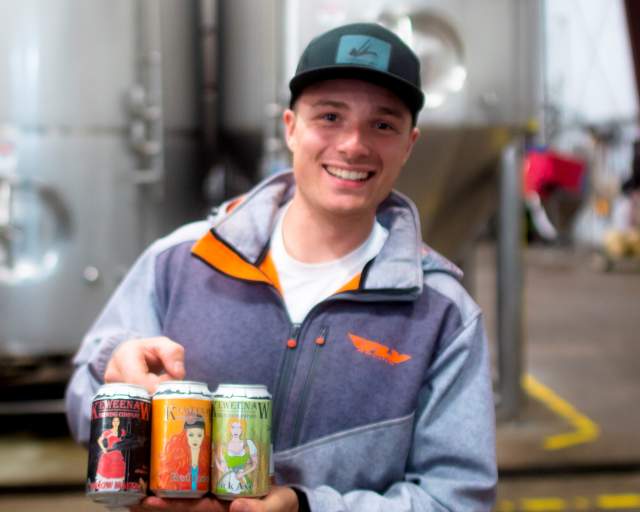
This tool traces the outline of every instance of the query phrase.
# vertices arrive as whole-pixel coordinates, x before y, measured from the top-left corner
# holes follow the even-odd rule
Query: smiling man
[[[392,188],[419,135],[415,122],[423,101],[418,58],[396,35],[375,24],[354,24],[337,28],[314,39],[305,50],[290,85],[292,101],[283,116],[287,144],[293,155],[292,171],[271,177],[244,196],[221,206],[211,220],[188,225],[152,245],[140,258],[87,335],[75,359],[77,368],[67,393],[68,420],[78,441],[88,441],[90,396],[103,381],[121,381],[144,385],[151,393],[161,379],[182,378],[207,382],[211,390],[224,382],[265,384],[273,395],[274,488],[264,499],[236,499],[230,506],[211,497],[193,501],[145,498],[144,510],[253,511],[491,511],[496,483],[494,416],[487,344],[480,311],[459,284],[459,270],[423,243],[416,206]]]
[[[389,194],[418,136],[418,129],[413,126],[410,112],[397,96],[383,87],[357,79],[329,79],[308,86],[296,101],[293,110],[286,111],[284,115],[287,142],[293,155],[293,171],[297,187],[290,209],[285,217],[285,227],[295,224],[288,219],[311,219],[312,224],[321,224],[321,233],[330,233],[339,229],[340,235],[335,242],[342,248],[327,247],[327,254],[299,255],[303,261],[322,260],[344,254],[364,241],[371,232],[378,206]]]

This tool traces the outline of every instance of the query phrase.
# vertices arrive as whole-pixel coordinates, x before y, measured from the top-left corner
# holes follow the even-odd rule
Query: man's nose
[[[359,157],[368,156],[371,151],[364,129],[358,127],[354,127],[344,131],[340,138],[337,149],[346,157],[350,159],[355,159]]]

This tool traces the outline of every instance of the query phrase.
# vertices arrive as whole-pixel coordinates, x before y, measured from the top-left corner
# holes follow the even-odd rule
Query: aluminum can
[[[111,383],[101,386],[92,400],[88,468],[86,491],[89,498],[112,508],[131,506],[141,501],[147,493],[149,473],[150,433],[150,415],[151,411],[150,396],[146,390],[139,386],[120,383]]]
[[[245,385],[221,384],[213,394],[212,432],[212,492],[221,499],[233,499],[239,497],[258,497],[266,495],[270,491],[271,457],[272,448],[271,439],[271,429],[272,409],[271,396],[264,385]]]
[[[206,383],[187,381],[166,381],[159,385],[152,399],[151,471],[150,488],[156,496],[167,498],[199,498],[209,491],[210,483],[211,401],[211,394]]]

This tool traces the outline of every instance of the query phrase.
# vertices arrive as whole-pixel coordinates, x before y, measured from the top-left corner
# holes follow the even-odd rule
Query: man
[[[490,511],[496,482],[493,407],[486,339],[479,309],[458,283],[457,269],[421,243],[418,215],[411,201],[391,190],[419,134],[414,122],[423,102],[417,57],[398,37],[376,24],[353,24],[331,30],[310,42],[290,83],[292,107],[283,116],[287,143],[293,155],[293,172],[275,175],[241,198],[224,205],[210,222],[191,224],[155,243],[137,262],[87,336],[75,360],[77,369],[67,393],[70,426],[78,440],[87,441],[90,395],[103,380],[142,384],[152,391],[159,381],[172,378],[206,381],[212,390],[221,382],[266,384],[274,399],[273,434],[276,485],[266,499],[238,499],[229,506],[231,511],[359,510]],[[147,498],[142,505],[157,510],[225,510],[226,505],[212,498],[190,502]]]

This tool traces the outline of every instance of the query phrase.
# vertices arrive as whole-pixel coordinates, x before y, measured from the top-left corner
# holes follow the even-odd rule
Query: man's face
[[[339,79],[320,82],[305,89],[296,102],[295,111],[287,110],[284,115],[287,143],[293,154],[293,168],[297,186],[297,193],[310,212],[342,217],[367,215],[373,217],[378,206],[388,196],[420,132],[412,124],[411,114],[402,101],[387,89],[359,80]]]

